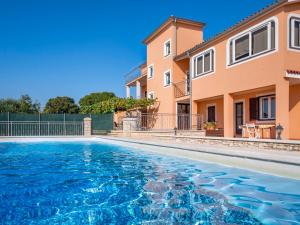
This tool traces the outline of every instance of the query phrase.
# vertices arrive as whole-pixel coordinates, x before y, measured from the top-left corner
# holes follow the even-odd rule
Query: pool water
[[[38,143],[0,143],[0,224],[130,224],[212,224],[216,225],[227,224],[300,224],[300,181],[267,175],[215,164],[195,161],[151,153],[119,146],[93,142],[75,142],[71,143],[53,142]]]

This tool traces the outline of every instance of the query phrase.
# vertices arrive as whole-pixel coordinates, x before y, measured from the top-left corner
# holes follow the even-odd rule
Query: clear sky
[[[194,0],[98,0],[0,0],[0,98],[12,97],[17,98],[22,94],[28,94],[39,101],[44,105],[48,98],[59,96],[71,96],[77,101],[83,96],[91,92],[106,91],[112,91],[121,96],[125,96],[124,76],[130,69],[145,61],[146,57],[145,47],[142,43],[143,39],[171,15],[201,21],[207,24],[204,33],[206,39],[223,30],[265,6],[273,2],[273,0],[216,0],[212,1]]]

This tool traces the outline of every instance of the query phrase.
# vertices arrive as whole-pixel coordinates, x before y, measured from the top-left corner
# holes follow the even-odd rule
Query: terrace
[[[138,66],[133,69],[128,73],[125,75],[126,91],[126,96],[127,98],[131,97],[131,89],[134,88],[135,90],[135,97],[138,99],[147,97],[147,74],[146,65],[145,63]]]

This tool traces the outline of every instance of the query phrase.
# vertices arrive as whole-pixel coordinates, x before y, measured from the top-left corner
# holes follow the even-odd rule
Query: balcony
[[[145,67],[146,69],[146,64],[142,64],[134,68],[128,73],[125,76],[125,81],[127,85],[129,85],[134,82],[147,75],[146,71]]]
[[[172,84],[174,85],[174,92],[175,98],[179,98],[187,96],[191,95],[190,94],[190,84],[189,80],[183,80],[183,81],[176,83]]]
[[[130,72],[125,75],[126,89],[126,96],[127,98],[132,97],[131,94],[131,88],[134,88],[136,93],[135,96],[138,99],[147,97],[147,69],[146,64],[141,64],[143,65],[140,65],[131,70]]]

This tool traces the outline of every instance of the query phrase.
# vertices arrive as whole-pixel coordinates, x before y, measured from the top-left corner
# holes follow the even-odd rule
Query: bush
[[[88,113],[92,113],[96,114],[101,113],[99,114],[106,113],[111,113],[121,111],[126,111],[134,109],[145,109],[148,107],[153,105],[156,100],[152,99],[143,99],[123,98],[119,98],[115,97],[106,101],[103,101],[89,106],[85,106],[81,107],[80,112],[85,114]]]

